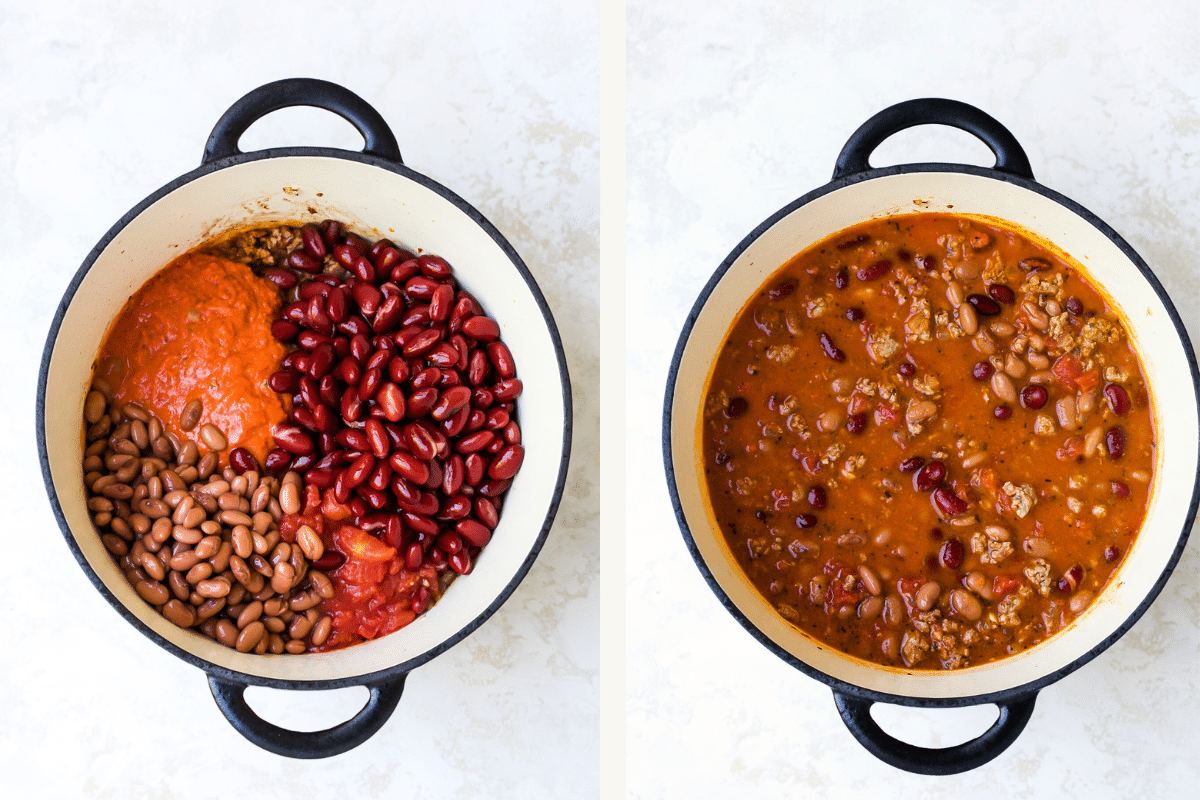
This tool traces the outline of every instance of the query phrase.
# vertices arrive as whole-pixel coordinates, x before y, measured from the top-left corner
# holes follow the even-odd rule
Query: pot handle
[[[994,118],[974,106],[958,101],[939,98],[924,98],[902,102],[885,109],[869,119],[852,134],[838,157],[833,174],[834,179],[870,170],[869,156],[886,138],[911,127],[926,124],[938,124],[953,127],[972,134],[985,143],[997,158],[994,169],[1034,181],[1031,166],[1023,149],[1011,132]]]
[[[366,684],[370,691],[370,698],[363,708],[352,718],[329,729],[309,732],[292,731],[265,721],[254,712],[244,699],[245,684],[227,681],[212,675],[208,676],[210,689],[218,707],[233,727],[247,739],[262,748],[278,755],[299,759],[314,759],[335,756],[357,747],[376,733],[390,717],[401,698],[407,674],[402,674],[397,678],[375,684]]]
[[[1004,703],[997,703],[1000,710],[999,717],[991,727],[977,738],[953,747],[941,748],[924,748],[905,743],[890,736],[874,721],[869,712],[874,702],[833,691],[835,703],[845,725],[862,746],[876,757],[892,766],[912,773],[928,775],[950,775],[968,771],[991,761],[1011,745],[1024,729],[1033,713],[1037,692]]]
[[[269,83],[252,90],[233,104],[217,122],[205,146],[202,164],[241,153],[237,146],[241,135],[257,120],[274,111],[284,108],[298,106],[310,106],[333,112],[350,122],[364,136],[365,144],[364,153],[403,163],[396,139],[381,115],[362,98],[340,85],[318,79],[294,78]]]

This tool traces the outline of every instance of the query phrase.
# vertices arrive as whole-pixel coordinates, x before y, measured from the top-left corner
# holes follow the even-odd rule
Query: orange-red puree
[[[245,447],[262,462],[273,445],[270,428],[286,419],[290,401],[267,387],[267,377],[277,370],[287,350],[270,333],[282,301],[274,285],[255,276],[248,266],[207,254],[192,253],[181,256],[156,275],[131,297],[107,336],[98,358],[96,373],[112,386],[114,403],[136,402],[160,418],[166,429],[181,439],[192,439],[205,452],[197,427],[186,433],[177,425],[185,404],[198,397],[204,406],[200,424],[211,423],[223,431],[231,447]]]

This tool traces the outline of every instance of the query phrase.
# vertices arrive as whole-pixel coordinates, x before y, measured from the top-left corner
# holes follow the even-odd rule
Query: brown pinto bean
[[[914,596],[914,602],[918,609],[923,611],[927,611],[931,609],[937,601],[941,594],[942,588],[937,582],[932,581],[928,581],[918,588]]]

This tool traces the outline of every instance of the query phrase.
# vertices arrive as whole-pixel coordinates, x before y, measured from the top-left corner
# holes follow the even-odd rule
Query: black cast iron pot
[[[36,413],[39,454],[50,501],[70,549],[97,589],[128,622],[163,648],[205,671],[217,705],[239,732],[266,750],[294,758],[324,758],[357,746],[380,729],[397,705],[408,673],[462,640],[496,611],[526,575],[549,532],[566,480],[572,426],[570,386],[562,344],[548,305],[525,264],[496,228],[465,200],[402,163],[395,137],[380,115],[362,99],[340,86],[319,80],[292,79],[261,86],[238,101],[217,123],[206,145],[201,166],[156,191],[119,220],[89,254],[68,287],[51,326],[40,369]],[[525,389],[516,404],[527,455],[506,499],[500,524],[469,575],[453,584],[439,603],[401,632],[329,654],[244,655],[170,623],[139,598],[102,545],[86,511],[82,471],[82,404],[90,383],[92,363],[107,330],[129,296],[176,256],[223,232],[253,224],[318,221],[338,218],[363,235],[391,238],[407,248],[439,254],[453,265],[458,279],[499,323]],[[249,684],[302,691],[365,685],[371,698],[355,717],[331,729],[309,733],[286,730],[260,719],[243,700],[243,691]],[[252,123],[273,110],[298,105],[315,106],[341,115],[358,129],[367,144],[363,153],[328,148],[296,147],[241,153],[237,139]]]
[[[1036,182],[1025,154],[1013,135],[992,117],[969,105],[940,98],[903,102],[872,117],[852,135],[839,156],[831,182],[799,198],[764,221],[729,254],[701,292],[684,325],[669,372],[664,411],[663,444],[670,493],[687,548],[721,603],[761,644],[804,673],[832,687],[837,708],[849,730],[872,754],[901,769],[924,774],[948,774],[972,769],[996,757],[1016,739],[1030,719],[1038,691],[1090,661],[1130,629],[1160,592],[1184,548],[1197,504],[1197,466],[1200,461],[1197,363],[1183,325],[1161,285],[1140,257],[1113,230],[1081,206]],[[852,225],[885,215],[946,212],[999,219],[1056,245],[1080,263],[1121,314],[1142,361],[1151,390],[1157,445],[1155,471],[1146,523],[1109,586],[1070,628],[1040,645],[995,663],[954,671],[916,671],[879,666],[842,654],[804,635],[781,618],[744,577],[717,528],[709,503],[700,453],[701,411],[715,357],[739,311],[776,270],[808,246]],[[995,703],[1001,711],[995,724],[978,738],[953,748],[918,748],[890,737],[873,721],[868,710],[876,702],[939,708]],[[942,124],[968,131],[986,143],[997,159],[993,168],[941,163],[908,164],[876,169],[867,163],[871,154],[888,136],[920,124]]]

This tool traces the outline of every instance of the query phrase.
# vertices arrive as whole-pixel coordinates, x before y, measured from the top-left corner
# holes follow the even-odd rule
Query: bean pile
[[[252,470],[220,469],[220,454],[227,445],[225,434],[213,425],[203,425],[198,434],[209,451],[202,457],[196,443],[166,434],[161,420],[133,402],[111,407],[107,385],[98,380],[86,398],[84,412],[87,425],[84,467],[89,509],[102,541],[139,595],[174,624],[195,630],[241,652],[299,653],[324,644],[331,632],[332,618],[319,612],[318,605],[335,593],[330,577],[312,566],[323,564],[323,542],[311,529],[301,527],[294,544],[280,540],[279,522],[287,506],[299,507],[300,476],[290,471],[281,479]],[[186,408],[180,427],[189,431],[197,426],[202,410],[195,401]]]
[[[353,524],[394,548],[410,573],[430,566],[446,579],[467,574],[498,523],[503,498],[525,457],[513,403],[523,389],[510,350],[499,340],[500,327],[456,281],[446,260],[432,254],[412,255],[385,238],[371,243],[331,219],[299,229],[299,245],[263,274],[285,293],[286,303],[271,330],[278,340],[295,347],[268,381],[271,389],[293,399],[290,420],[272,430],[278,447],[266,454],[265,473],[298,472],[306,487],[316,487],[351,510]],[[426,611],[431,593],[419,590],[412,599],[413,613]],[[258,469],[249,452],[230,460],[236,469]]]

